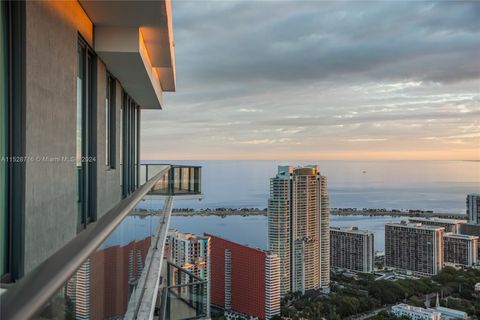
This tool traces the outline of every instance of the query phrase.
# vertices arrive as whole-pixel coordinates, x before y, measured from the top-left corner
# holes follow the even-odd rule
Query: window
[[[7,160],[8,154],[8,116],[7,112],[8,104],[7,86],[8,72],[7,58],[6,54],[8,49],[7,47],[6,16],[4,5],[1,2],[0,7],[0,46],[1,44],[0,55],[1,70],[0,79],[0,163],[0,276],[4,275],[7,271],[8,251],[8,210],[7,203],[8,181],[8,164]]]
[[[116,132],[115,126],[116,124],[116,92],[115,88],[116,86],[116,82],[114,78],[107,74],[106,98],[105,111],[105,153],[106,165],[108,169],[114,169],[116,166],[115,160],[116,152],[115,154],[116,148],[115,142]]]
[[[77,177],[77,199],[78,229],[80,230],[86,227],[87,224],[95,220],[96,212],[96,129],[95,94],[95,56],[92,50],[88,46],[83,39],[79,39],[78,45],[77,91],[76,124],[76,155]]]
[[[122,114],[121,125],[121,145],[122,187],[123,196],[125,197],[136,189],[138,185],[139,155],[139,148],[140,108],[130,96],[125,91],[123,94],[121,116]]]
[[[0,161],[0,279],[9,281],[23,277],[24,249],[24,241],[25,177],[25,161],[11,161],[12,159],[25,157],[25,83],[26,79],[25,66],[25,3],[21,1],[2,1],[0,5],[0,129],[0,154],[4,161]]]

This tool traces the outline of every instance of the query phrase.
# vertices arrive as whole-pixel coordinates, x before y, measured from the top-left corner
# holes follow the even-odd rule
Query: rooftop
[[[389,226],[400,227],[416,229],[433,230],[445,230],[445,228],[444,227],[428,225],[425,225],[421,223],[415,223],[403,221],[399,222],[389,222],[385,224],[385,226]]]
[[[469,240],[474,240],[479,239],[479,236],[468,235],[462,234],[457,234],[449,232],[444,234],[444,237],[460,239]]]
[[[355,226],[351,226],[347,227],[330,227],[330,230],[333,231],[340,231],[349,233],[362,234],[373,234],[371,231],[367,230],[362,230]]]
[[[452,219],[433,217],[413,217],[408,219],[411,221],[426,221],[443,223],[450,224],[466,223],[467,221],[468,220],[458,219]]]

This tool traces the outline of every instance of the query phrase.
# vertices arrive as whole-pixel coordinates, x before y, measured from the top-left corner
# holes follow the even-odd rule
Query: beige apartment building
[[[368,273],[373,272],[375,256],[374,251],[374,235],[372,232],[365,230],[360,230],[356,227],[347,227],[343,228],[335,227],[330,227],[331,267],[337,269],[342,269],[354,272]]]
[[[277,176],[271,179],[270,186],[270,195],[268,209],[268,236],[269,250],[278,255],[281,260],[282,295],[290,291],[298,291],[302,292],[312,289],[328,291],[330,279],[330,246],[329,223],[329,206],[326,177],[321,175],[318,166],[308,166],[295,168],[290,166],[279,166]]]
[[[387,223],[385,226],[385,266],[418,275],[422,275],[429,276],[437,274],[443,267],[444,261],[444,246],[443,237],[445,232],[443,227],[424,225],[417,223],[408,223],[403,221],[398,223]]]

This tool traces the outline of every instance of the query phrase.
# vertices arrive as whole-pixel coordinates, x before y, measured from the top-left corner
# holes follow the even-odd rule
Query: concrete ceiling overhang
[[[170,0],[126,1],[104,1],[80,0],[81,5],[94,24],[94,48],[98,55],[105,63],[109,72],[119,80],[126,91],[143,109],[157,109],[162,107],[162,92],[175,91],[176,77],[175,71],[174,44],[172,26]]]

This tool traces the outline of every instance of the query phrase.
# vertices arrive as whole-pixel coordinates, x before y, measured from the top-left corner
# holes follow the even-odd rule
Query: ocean
[[[293,165],[318,164],[323,175],[327,176],[331,208],[340,207],[432,210],[439,212],[465,213],[465,202],[466,194],[480,191],[480,162],[468,161],[174,161],[146,161],[146,163],[165,163],[202,165],[202,191],[205,198],[201,201],[177,201],[173,206],[177,208],[216,208],[220,207],[243,208],[266,208],[269,194],[269,179],[275,175],[278,165]],[[229,239],[255,247],[266,248],[266,217],[261,216],[251,217],[236,216],[223,218],[214,216],[198,217],[173,217],[170,226],[184,232],[202,233],[207,232],[225,237]],[[331,216],[331,226],[356,226],[374,231],[376,250],[383,251],[383,226],[385,222],[400,219],[388,217],[349,216]]]

